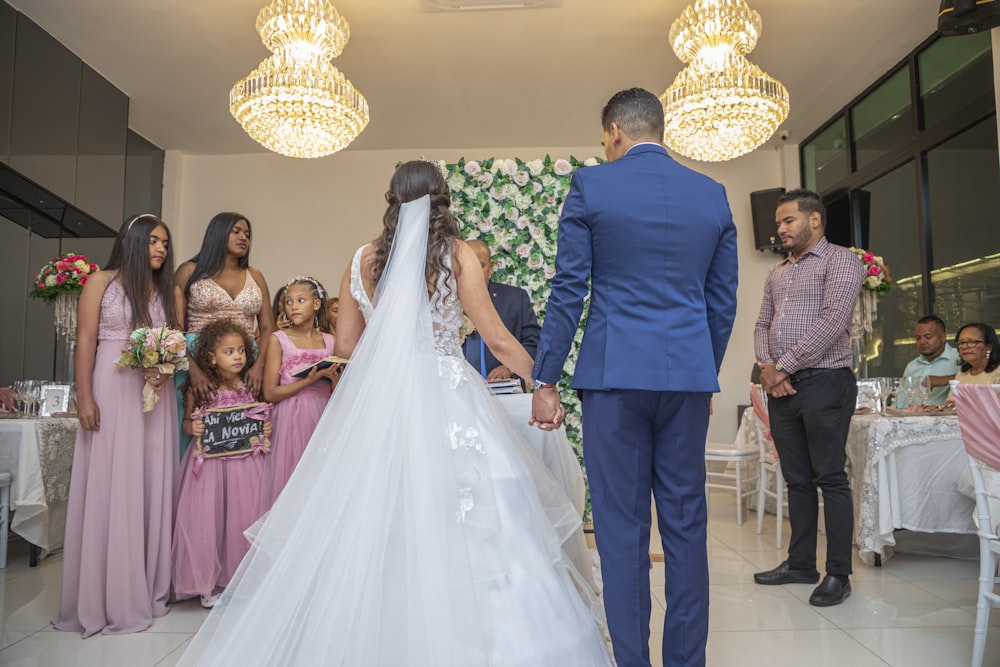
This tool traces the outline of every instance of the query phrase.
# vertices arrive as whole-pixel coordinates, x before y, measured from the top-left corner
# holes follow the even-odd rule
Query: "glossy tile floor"
[[[774,544],[774,516],[765,518],[764,535],[755,535],[755,515],[750,515],[741,527],[736,525],[732,495],[714,491],[710,507],[709,548],[712,583],[708,664],[720,666],[850,666],[956,667],[970,664],[975,612],[977,565],[976,561],[900,554],[876,570],[856,561],[852,596],[839,607],[820,609],[807,605],[812,586],[761,587],[752,583],[753,572],[773,567],[785,557]],[[46,559],[38,568],[29,568],[26,544],[12,540],[8,567],[0,572],[0,665],[7,667],[115,666],[144,667],[175,665],[188,641],[208,614],[194,600],[178,604],[146,632],[124,636],[95,636],[85,640],[74,634],[51,631],[48,621],[57,611],[62,563],[59,554]],[[652,574],[653,613],[651,647],[654,665],[659,665],[663,612],[663,564],[655,564]],[[1000,612],[994,611],[987,647],[986,665],[1000,665]],[[822,564],[824,543],[820,535],[819,557]]]

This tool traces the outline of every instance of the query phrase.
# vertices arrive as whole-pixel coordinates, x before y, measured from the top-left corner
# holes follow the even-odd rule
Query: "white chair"
[[[7,562],[8,538],[9,526],[10,504],[10,488],[12,477],[11,473],[6,471],[0,471],[0,569],[5,569]]]
[[[770,432],[769,418],[766,405],[767,401],[767,394],[759,384],[750,384],[751,401],[756,421],[756,426],[759,449],[757,511],[757,521],[756,534],[762,534],[764,513],[767,497],[774,498],[776,507],[776,547],[782,549],[783,511],[787,503],[785,495],[785,484],[777,454]],[[774,490],[770,489],[772,478]]]
[[[750,387],[751,401],[755,417],[759,448],[757,509],[757,535],[762,533],[765,506],[767,498],[774,498],[776,506],[776,547],[782,549],[783,519],[783,511],[788,506],[787,491],[780,464],[777,451],[770,433],[770,425],[767,407],[767,394],[761,385],[751,383]],[[825,535],[825,524],[824,509],[821,490],[819,490],[819,504],[818,527],[820,533]],[[773,491],[770,487],[773,478]]]
[[[743,524],[743,507],[744,499],[756,493],[758,449],[750,445],[706,443],[705,459],[706,463],[706,496],[711,488],[734,491],[736,495],[736,516],[738,526]],[[721,471],[714,471],[710,463],[724,463],[725,465]],[[734,472],[728,472],[730,464],[734,467]]]
[[[964,385],[953,383],[951,396],[954,400],[964,444],[968,457],[971,476],[975,493],[977,529],[980,545],[980,563],[976,621],[974,635],[972,667],[980,667],[983,661],[991,608],[1000,607],[1000,595],[996,594],[998,556],[1000,556],[1000,537],[990,509],[990,501],[1000,501],[1000,489],[992,490],[987,487],[983,474],[984,470],[1000,472],[1000,399],[997,395],[998,385]]]

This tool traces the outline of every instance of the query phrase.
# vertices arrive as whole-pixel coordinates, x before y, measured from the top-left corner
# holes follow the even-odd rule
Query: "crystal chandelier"
[[[765,142],[788,116],[789,102],[786,87],[745,58],[755,47],[761,31],[761,17],[743,0],[695,0],[672,25],[669,34],[671,45],[678,57],[687,64],[660,98],[664,108],[665,126],[664,142],[671,148],[684,156],[703,161],[726,161],[750,152]]]
[[[369,112],[366,99],[330,61],[342,52],[350,36],[348,23],[328,0],[274,0],[257,15],[256,26],[264,45],[273,53],[245,78],[239,81],[230,91],[230,111],[250,137],[269,150],[292,157],[313,158],[328,155],[347,147],[368,124]]]

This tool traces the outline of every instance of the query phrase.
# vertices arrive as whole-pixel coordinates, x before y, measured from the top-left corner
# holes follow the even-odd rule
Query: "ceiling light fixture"
[[[762,27],[759,13],[751,9],[745,0],[695,0],[670,27],[669,37],[672,48],[686,66],[660,98],[664,108],[665,127],[664,142],[672,149],[684,156],[703,161],[724,161],[746,154],[763,144],[787,117],[789,112],[788,93],[784,86],[746,58],[756,45]]]
[[[269,150],[292,157],[313,158],[329,155],[346,147],[359,135],[369,121],[368,101],[331,62],[341,53],[350,36],[348,23],[328,0],[274,0],[257,15],[256,27],[264,44],[273,54],[230,90],[230,111],[250,137]]]

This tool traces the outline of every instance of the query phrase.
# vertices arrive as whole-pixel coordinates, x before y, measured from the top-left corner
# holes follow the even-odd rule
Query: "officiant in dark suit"
[[[539,341],[540,327],[529,297],[526,291],[518,287],[490,281],[494,268],[489,247],[482,240],[472,240],[467,242],[479,258],[492,302],[505,326],[522,345],[533,358]],[[474,331],[466,337],[463,346],[465,359],[489,381],[508,379],[512,378],[512,372],[499,361],[485,345],[478,332]]]

